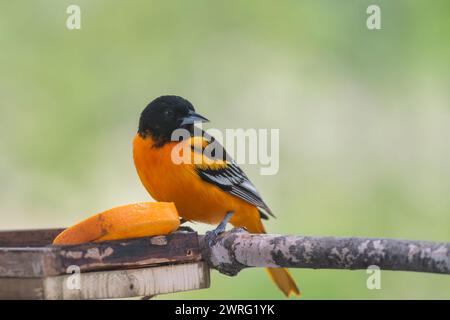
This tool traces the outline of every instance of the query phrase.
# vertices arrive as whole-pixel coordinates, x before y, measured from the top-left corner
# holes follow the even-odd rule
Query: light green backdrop
[[[191,100],[200,112],[212,120],[211,126],[219,128],[280,128],[280,174],[260,177],[257,166],[244,166],[278,217],[266,224],[269,231],[288,234],[387,237],[449,241],[450,237],[450,71],[450,2],[446,1],[205,1],[86,1],[2,1],[0,7],[0,229],[68,226],[89,215],[121,204],[147,200],[148,196],[138,181],[131,158],[131,142],[136,130],[139,113],[151,99],[162,94],[179,94]],[[450,298],[450,277],[436,275],[382,272],[382,290],[367,290],[365,271],[293,270],[304,299],[367,298]],[[261,270],[246,270],[233,279],[213,273],[212,289],[166,296],[161,298],[283,298]],[[66,8],[70,3],[81,6],[82,30],[68,31],[65,26]],[[366,28],[366,9],[369,4],[381,5],[382,30],[370,31]]]

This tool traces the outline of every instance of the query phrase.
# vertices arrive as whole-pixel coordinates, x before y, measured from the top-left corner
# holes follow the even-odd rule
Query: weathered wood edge
[[[53,300],[68,299],[72,300],[83,299],[108,299],[154,295],[207,288],[210,286],[210,275],[209,268],[205,262],[192,262],[188,263],[165,265],[135,269],[92,272],[68,275],[63,275],[40,278],[0,278],[0,299],[40,299]]]
[[[0,248],[0,277],[34,278],[38,278],[53,274],[56,274],[57,270],[61,269],[58,255],[53,248]]]
[[[117,269],[138,268],[155,265],[181,263],[201,261],[201,252],[196,232],[176,232],[165,236],[146,237],[122,240],[86,243],[78,245],[62,246],[47,245],[46,247],[12,247],[0,248],[0,277],[31,278],[38,278],[66,274],[69,267],[77,266],[81,272]]]
[[[198,234],[194,232],[192,233],[177,232],[164,236],[147,237],[116,241],[108,241],[93,243],[89,243],[73,246],[63,246],[59,247],[60,267],[56,274],[63,274],[68,267],[75,265],[79,267],[82,272],[116,269],[133,268],[137,268],[156,265],[195,262],[201,260],[201,252],[198,240]]]
[[[0,300],[40,300],[44,299],[44,284],[45,278],[0,278]]]
[[[63,228],[53,228],[51,229],[34,229],[12,230],[8,230],[0,231],[0,248],[7,247],[43,247],[52,243],[52,242],[57,235],[65,229]]]

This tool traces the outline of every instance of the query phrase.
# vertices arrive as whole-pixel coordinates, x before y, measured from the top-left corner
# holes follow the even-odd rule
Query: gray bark
[[[234,229],[216,236],[211,233],[201,238],[202,253],[203,257],[211,267],[226,275],[235,275],[244,268],[251,267],[277,267],[327,269],[366,269],[373,264],[383,270],[395,270],[450,274],[450,243],[441,243],[425,241],[402,240],[377,238],[288,236],[265,234],[250,234],[241,229]]]

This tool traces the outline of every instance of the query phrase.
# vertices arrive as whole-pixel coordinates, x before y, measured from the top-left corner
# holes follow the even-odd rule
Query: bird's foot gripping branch
[[[336,237],[314,237],[274,235],[266,234],[251,234],[242,229],[235,229],[219,234],[212,239],[206,236],[201,239],[203,259],[213,268],[224,274],[232,276],[237,274],[244,268],[251,267],[333,269],[366,269],[370,266],[375,265],[383,270],[411,271],[446,274],[450,274],[450,243],[376,238]]]

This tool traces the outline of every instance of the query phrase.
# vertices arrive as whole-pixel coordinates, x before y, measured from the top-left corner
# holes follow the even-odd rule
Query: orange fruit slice
[[[144,202],[116,207],[90,217],[71,227],[66,229],[62,232],[54,239],[53,244],[58,245],[67,245],[78,244],[86,242],[124,239],[167,234],[178,229],[179,225],[179,216],[174,204],[166,202]]]

